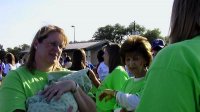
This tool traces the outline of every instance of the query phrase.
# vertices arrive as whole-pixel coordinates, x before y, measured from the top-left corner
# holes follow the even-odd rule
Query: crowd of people
[[[21,58],[21,60],[17,60],[16,58],[12,53],[8,52],[8,54],[7,52],[4,59],[0,59],[0,86],[3,79],[8,73],[10,70],[14,70],[18,68],[22,65],[23,65],[23,62]]]
[[[73,112],[73,106],[69,105],[77,105],[78,111],[81,112],[139,112],[200,112],[200,103],[199,99],[200,93],[200,72],[199,68],[200,64],[200,51],[199,47],[200,39],[200,1],[196,0],[174,0],[171,17],[170,29],[170,33],[169,37],[170,41],[169,45],[166,45],[164,40],[160,39],[156,39],[152,42],[149,42],[147,38],[139,35],[130,35],[121,45],[116,43],[110,43],[102,47],[97,54],[98,63],[96,66],[92,66],[87,63],[85,49],[78,49],[74,50],[72,57],[65,55],[66,58],[61,58],[63,48],[67,47],[69,40],[62,28],[54,25],[47,25],[38,30],[32,42],[30,52],[26,55],[24,63],[20,65],[16,64],[14,56],[12,53],[6,53],[5,63],[0,59],[0,79],[2,83],[0,87],[0,112],[25,112],[28,110],[27,101],[30,97],[37,95],[42,96],[48,104],[48,102],[57,101],[64,95],[74,98],[76,103],[68,102],[69,106],[58,111],[67,112]],[[70,73],[75,73],[84,72],[80,70],[87,70],[84,73],[87,78],[92,85],[91,89],[86,94],[84,87],[72,78],[67,80],[59,80],[50,84],[49,83],[49,76],[53,74],[60,73],[65,74],[62,76],[69,76]],[[87,80],[81,77],[83,82]],[[48,88],[44,86],[48,84]],[[58,104],[62,104],[61,100]],[[52,106],[52,111],[55,106]]]

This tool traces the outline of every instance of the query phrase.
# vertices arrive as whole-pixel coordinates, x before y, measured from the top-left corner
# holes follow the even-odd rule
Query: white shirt
[[[6,74],[11,70],[15,70],[16,69],[16,65],[12,65],[8,63],[5,65],[4,72]]]
[[[109,69],[107,65],[103,62],[101,62],[98,67],[97,70],[97,72],[101,81],[103,81],[106,76],[108,75],[109,71]]]
[[[116,100],[120,106],[124,107],[125,108],[129,111],[131,111],[135,110],[140,101],[139,95],[138,97],[136,94],[131,94],[125,93],[118,91],[120,92],[117,92],[116,96]],[[114,112],[117,112],[118,108],[117,110]]]
[[[67,69],[71,67],[72,66],[72,62],[67,62],[63,65],[65,65],[65,69],[66,67]]]
[[[22,65],[19,63],[20,62],[16,63],[16,68],[18,68]]]

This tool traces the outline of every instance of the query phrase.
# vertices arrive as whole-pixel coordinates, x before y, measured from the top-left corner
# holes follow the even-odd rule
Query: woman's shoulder
[[[171,44],[170,44],[164,48],[158,53],[161,54],[170,54],[168,53],[178,55],[180,55],[178,54],[182,55],[180,52],[187,54],[189,53],[187,52],[192,52],[194,50],[199,50],[199,48],[200,36],[198,36],[192,39],[186,40],[184,41]]]
[[[23,65],[18,68],[12,71],[15,71],[19,73],[20,72],[21,74],[21,72],[25,73],[30,72],[27,68],[27,67]]]
[[[122,66],[118,66],[110,73],[113,74],[117,74],[119,77],[119,75],[123,75],[128,77],[128,73],[126,72],[124,67]]]
[[[199,43],[196,42],[197,39],[190,39],[192,40],[187,40],[180,42],[169,45],[162,49],[156,56],[151,65],[149,70],[152,70],[152,68],[159,69],[174,69],[182,71],[183,70],[187,70],[188,64],[189,65],[191,66],[196,64],[193,63],[200,63],[200,59],[199,54],[200,56],[200,49],[196,46],[199,46]],[[185,66],[186,64],[187,66]],[[181,66],[183,67],[180,67]]]
[[[112,71],[120,71],[118,72],[122,71],[120,72],[126,72],[124,67],[122,66],[118,66]]]

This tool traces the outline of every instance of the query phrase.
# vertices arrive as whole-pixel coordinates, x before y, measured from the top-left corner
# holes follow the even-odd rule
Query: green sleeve
[[[99,101],[99,96],[105,89],[120,90],[125,82],[128,78],[128,74],[126,72],[122,67],[119,66],[113,70],[104,80],[98,89],[97,93],[96,94],[96,103],[97,109],[99,112],[103,111],[104,112],[109,112],[114,109],[114,104],[115,106],[116,102],[115,98],[113,98],[107,101],[106,102],[104,98],[102,101]]]
[[[16,71],[10,71],[9,73],[4,80],[1,86],[0,91],[0,108],[1,112],[11,112],[15,110],[16,109],[26,110],[25,109],[25,103],[26,97],[24,92],[23,85]]]
[[[128,79],[128,75],[127,75],[126,71],[124,71],[120,69],[116,69],[112,72],[113,76],[112,74],[112,79],[111,86],[113,90],[120,90],[124,84],[127,80]]]

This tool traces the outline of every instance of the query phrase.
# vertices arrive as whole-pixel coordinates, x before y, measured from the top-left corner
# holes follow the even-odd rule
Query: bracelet
[[[75,82],[76,86],[76,88],[70,92],[74,93],[72,94],[76,93],[79,87],[78,83]]]

